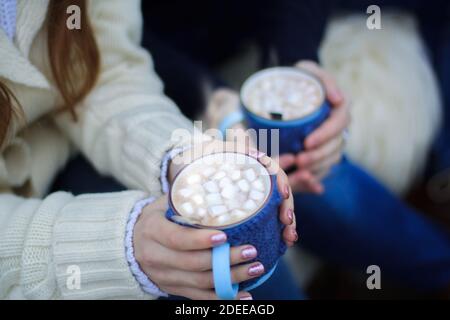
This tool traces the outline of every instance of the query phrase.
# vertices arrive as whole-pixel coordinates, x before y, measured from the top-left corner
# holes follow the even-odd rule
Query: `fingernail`
[[[287,211],[287,214],[291,225],[294,221],[293,218],[293,210],[289,208]]]
[[[244,249],[243,249],[241,253],[241,254],[244,259],[248,259],[255,258],[257,256],[257,252],[256,248],[252,247],[248,247]]]
[[[258,159],[266,154],[262,152],[261,151],[252,149],[252,150],[249,151],[249,155],[254,157]]]
[[[292,241],[297,242],[298,240],[298,235],[296,231],[297,230],[292,230],[292,235],[293,235],[295,239]]]
[[[247,295],[240,297],[239,300],[253,300],[252,296],[250,295]]]
[[[266,155],[264,152],[258,151],[257,150],[257,155],[256,156],[258,159]]]
[[[284,188],[284,195],[285,199],[289,199],[289,186],[286,185]]]
[[[257,264],[252,266],[248,269],[248,275],[251,276],[256,276],[261,275],[264,271],[264,266],[260,263]]]
[[[217,245],[225,242],[227,238],[225,233],[217,233],[219,234],[212,235],[211,238],[210,237],[212,243]]]

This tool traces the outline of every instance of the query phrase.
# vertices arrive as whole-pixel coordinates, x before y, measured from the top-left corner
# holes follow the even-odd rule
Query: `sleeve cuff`
[[[168,297],[168,294],[159,289],[149,278],[142,270],[139,265],[135,258],[134,254],[133,239],[133,232],[135,224],[142,211],[145,206],[155,201],[155,197],[151,197],[146,199],[141,200],[136,203],[130,215],[127,223],[125,240],[126,254],[127,260],[131,270],[136,280],[140,285],[143,291],[154,296],[161,297]]]
[[[170,189],[170,185],[167,177],[168,175],[169,164],[172,159],[179,154],[185,151],[190,149],[192,146],[190,145],[186,145],[186,146],[174,148],[169,151],[164,155],[161,166],[161,173],[160,178],[162,190],[164,194],[168,193]]]

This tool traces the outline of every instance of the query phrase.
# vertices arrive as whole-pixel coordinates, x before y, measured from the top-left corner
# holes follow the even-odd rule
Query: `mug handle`
[[[244,117],[244,116],[241,110],[237,110],[227,115],[220,123],[218,128],[220,131],[224,140],[225,140],[226,134],[226,130],[230,128],[237,123],[243,121]]]
[[[218,246],[212,248],[212,259],[213,275],[215,290],[216,293],[219,298],[225,300],[234,300],[236,297],[238,292],[239,286],[238,284],[233,284],[231,280],[230,259],[230,243],[224,243]]]

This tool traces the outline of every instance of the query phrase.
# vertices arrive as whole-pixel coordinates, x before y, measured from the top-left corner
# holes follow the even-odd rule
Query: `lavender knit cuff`
[[[169,162],[177,155],[191,148],[193,146],[189,145],[186,145],[188,146],[180,147],[172,149],[166,153],[162,161],[161,168],[161,175],[160,177],[162,189],[163,193],[165,194],[169,193],[170,185],[167,178]]]
[[[135,224],[144,207],[149,204],[157,200],[153,197],[141,200],[136,203],[128,219],[126,230],[125,243],[127,260],[131,270],[135,278],[140,285],[143,291],[149,294],[159,297],[167,297],[168,294],[160,290],[149,278],[142,270],[139,265],[135,258],[134,254],[133,239],[133,232]]]

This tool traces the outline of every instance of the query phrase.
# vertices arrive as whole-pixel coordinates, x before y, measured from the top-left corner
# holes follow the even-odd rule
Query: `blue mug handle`
[[[218,246],[212,248],[212,258],[213,276],[216,295],[221,299],[226,300],[234,300],[236,297],[238,292],[239,286],[238,284],[233,284],[231,280],[230,259],[230,243],[224,243]]]
[[[238,123],[244,120],[244,116],[241,110],[237,110],[229,114],[223,119],[218,128],[220,131],[222,135],[223,139],[225,139],[226,135],[226,130],[230,128],[237,123]]]

